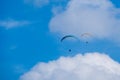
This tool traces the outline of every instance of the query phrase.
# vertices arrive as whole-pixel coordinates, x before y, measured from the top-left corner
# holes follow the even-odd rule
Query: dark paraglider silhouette
[[[79,40],[76,36],[72,35],[67,35],[61,38],[63,39],[59,40],[62,42],[67,39],[70,38],[72,38],[76,40]],[[70,52],[73,50],[71,49],[67,50]]]

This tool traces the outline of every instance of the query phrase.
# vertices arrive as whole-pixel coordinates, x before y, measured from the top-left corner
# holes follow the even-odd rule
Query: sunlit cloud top
[[[47,63],[41,63],[41,62],[37,64],[28,72],[21,76],[20,80],[119,80],[120,78],[120,64],[117,62],[116,62],[113,60],[108,56],[104,54],[100,53],[96,53],[98,52],[94,53],[86,53],[85,55],[81,55],[79,54],[73,57],[62,57],[57,60],[51,61],[50,61]]]

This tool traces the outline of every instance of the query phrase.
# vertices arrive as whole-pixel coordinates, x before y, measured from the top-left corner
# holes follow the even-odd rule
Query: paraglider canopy
[[[63,37],[62,36],[61,42],[62,42],[66,39],[71,38],[79,40],[78,39],[78,38],[73,35],[67,35]]]

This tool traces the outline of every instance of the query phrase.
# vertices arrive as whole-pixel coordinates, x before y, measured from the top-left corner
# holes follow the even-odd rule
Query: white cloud
[[[67,5],[66,8],[66,10],[54,16],[51,20],[49,26],[50,24],[50,31],[53,32],[59,33],[63,35],[70,34],[71,34],[75,35],[79,37],[82,33],[86,33],[86,32],[90,33],[95,37],[99,39],[113,39],[120,40],[120,37],[119,39],[118,35],[120,36],[120,18],[116,17],[119,15],[120,15],[120,9],[116,8],[113,3],[109,0],[70,0]],[[117,35],[116,37],[113,35]]]
[[[120,64],[117,62],[116,62],[113,60],[108,56],[107,55],[95,52],[96,53],[87,53],[84,55],[79,54],[75,56],[71,57],[62,57],[57,60],[51,61],[50,61],[47,63],[41,63],[41,62],[35,65],[31,70],[20,77],[20,80],[119,80],[120,78]]]
[[[11,19],[3,21],[0,21],[0,26],[5,27],[7,29],[13,28],[16,27],[22,26],[30,24],[28,21],[19,21]]]
[[[29,2],[29,4],[33,4],[33,6],[40,7],[44,6],[48,4],[49,4],[49,0],[24,0],[24,2],[28,4]]]

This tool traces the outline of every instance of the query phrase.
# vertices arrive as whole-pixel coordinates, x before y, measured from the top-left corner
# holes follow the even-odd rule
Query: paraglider
[[[62,42],[67,39],[70,38],[77,40],[79,40],[76,36],[72,35],[67,35],[63,37],[62,37],[60,41]],[[70,49],[67,51],[71,52],[73,50]]]
[[[88,44],[88,42],[91,38],[93,36],[89,33],[85,33],[81,34],[81,39],[85,41],[86,44]]]

